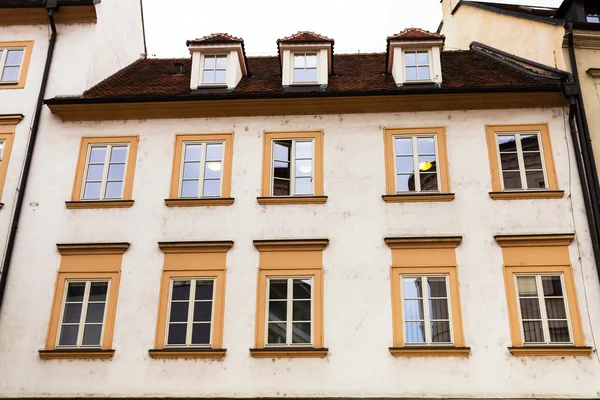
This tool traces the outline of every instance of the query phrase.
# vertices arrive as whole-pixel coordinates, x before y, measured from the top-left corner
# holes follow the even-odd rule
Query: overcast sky
[[[244,39],[246,54],[256,56],[277,54],[276,40],[302,30],[309,30],[331,37],[335,40],[335,51],[339,53],[372,52],[385,52],[386,37],[408,27],[417,27],[433,31],[437,29],[442,17],[440,0],[304,0],[300,2],[289,2],[278,0],[168,0],[169,6],[165,7],[165,0],[143,0],[148,51],[151,56],[164,57],[189,57],[185,44],[186,40],[218,32],[225,32]],[[495,0],[502,3],[558,7],[562,0]],[[301,7],[283,7],[283,5],[301,5]]]

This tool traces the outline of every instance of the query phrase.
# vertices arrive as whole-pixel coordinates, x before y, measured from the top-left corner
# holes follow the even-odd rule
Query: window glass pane
[[[596,14],[590,14],[586,16],[586,19],[588,23],[600,23],[600,16]]]
[[[206,323],[202,324],[193,324],[192,331],[192,336],[191,340],[193,345],[205,345],[210,344],[210,331],[211,325]]]
[[[425,80],[430,79],[430,71],[428,66],[423,66],[425,67],[419,66],[418,69],[418,79],[421,80]]]
[[[203,196],[206,197],[216,197],[220,196],[221,181],[219,180],[205,180],[204,183],[203,192]]]
[[[545,298],[545,302],[547,314],[548,319],[566,319],[567,317],[563,298]]]
[[[67,290],[66,302],[79,302],[83,301],[83,298],[85,290],[85,282],[69,282]]]
[[[421,154],[435,154],[435,139],[432,137],[418,137],[417,140],[418,153]]]
[[[216,61],[216,68],[219,69],[225,69],[227,64],[227,56],[217,56]]]
[[[422,300],[404,300],[404,310],[405,320],[424,320],[424,314]]]
[[[86,178],[87,181],[101,181],[103,177],[104,165],[105,164],[91,164],[88,166],[88,170]]]
[[[285,162],[275,161],[274,164],[274,177],[279,178],[285,178],[289,179],[290,177],[290,166],[289,162]]]
[[[541,276],[544,295],[545,297],[554,296],[563,296],[562,284],[560,276]]]
[[[298,55],[294,55],[294,67],[297,68],[304,68],[305,66],[305,56],[302,54]]]
[[[296,178],[295,181],[295,195],[312,195],[312,178]]]
[[[275,160],[284,161],[290,161],[290,157],[291,147],[292,142],[290,141],[278,141],[274,142],[274,158]]]
[[[438,183],[437,174],[435,173],[421,173],[420,175],[421,191],[437,191],[438,189]]]
[[[269,299],[287,299],[287,280],[269,280]]]
[[[99,346],[100,344],[102,329],[102,325],[98,324],[92,325],[85,325],[83,338],[82,345],[87,346]]]
[[[407,172],[413,172],[414,170],[414,164],[413,157],[411,156],[397,156],[396,159],[396,170],[398,173]]]
[[[220,178],[221,176],[222,164],[221,162],[209,162],[205,164],[204,178]]]
[[[446,321],[432,321],[431,324],[431,341],[434,343],[447,343],[451,342],[450,327],[450,323]]]
[[[305,70],[305,76],[306,82],[317,82],[317,69],[315,68],[309,68]]]
[[[536,280],[534,276],[517,276],[518,295],[521,297],[537,297],[537,291]]]
[[[120,181],[124,179],[125,165],[126,164],[111,164],[109,165],[108,176],[108,180],[116,180]]]
[[[310,141],[298,141],[297,143],[296,141],[295,153],[295,157],[298,159],[312,159],[312,142]]]
[[[73,346],[77,344],[77,338],[79,329],[79,325],[63,325],[61,329],[61,333],[59,341],[59,345],[64,346]]]
[[[519,298],[520,303],[521,315],[522,319],[526,320],[529,319],[541,319],[541,315],[539,305],[539,300],[536,298]]]
[[[189,300],[190,294],[190,281],[174,281],[172,291],[172,300]]]
[[[170,324],[168,331],[168,345],[178,345],[185,344],[186,340],[187,328],[187,324]]]
[[[215,81],[215,72],[212,70],[205,70],[203,73],[203,78],[202,82],[205,83],[214,83]]]
[[[303,322],[304,323],[292,323],[292,343],[298,344],[309,343],[311,342],[311,324]]]
[[[287,301],[282,301],[279,300],[275,301],[269,301],[269,321],[286,321],[287,317]]]
[[[398,175],[397,178],[397,191],[400,192],[413,191],[415,190],[415,186],[414,175],[410,174],[411,175]]]
[[[425,327],[423,322],[405,322],[406,330],[406,339],[407,343],[425,343]]]
[[[204,69],[214,69],[215,67],[215,56],[205,56],[204,63]]]
[[[434,298],[447,297],[447,293],[446,278],[442,277],[427,277],[428,291],[428,296]]]
[[[515,151],[514,153],[502,153],[500,154],[501,166],[503,171],[511,170],[514,171],[519,171],[518,155]]]
[[[188,314],[189,302],[172,302],[170,312],[170,322],[187,322],[188,318]]]
[[[10,82],[17,81],[18,79],[20,67],[16,66],[14,67],[10,67],[6,66],[4,68],[1,80],[5,82]]]
[[[290,181],[288,180],[275,179],[274,182],[273,191],[273,195],[276,196],[288,196],[290,193]]]
[[[528,189],[544,189],[546,188],[544,176],[543,171],[526,171],[526,173],[527,185]]]
[[[538,141],[538,137],[537,135],[533,135],[521,134],[520,137],[522,149],[524,151],[538,151],[540,150]]]
[[[414,52],[406,52],[405,55],[405,62],[406,66],[415,66],[416,64],[416,53]]]
[[[196,281],[195,300],[213,300],[213,291],[214,281],[210,280],[208,281]]]
[[[504,172],[502,173],[503,177],[503,180],[505,189],[522,189],[521,178],[520,173],[518,172]]]
[[[430,318],[433,320],[445,320],[449,319],[448,304],[447,299],[435,299],[429,300],[430,306]]]
[[[181,197],[198,197],[199,181],[195,180],[191,180],[193,181],[184,181],[182,182],[182,186]]]
[[[107,292],[108,288],[108,282],[92,282],[91,285],[90,290],[89,301],[105,301],[106,299]]]
[[[513,135],[498,135],[497,138],[500,152],[511,151],[516,151],[516,143],[515,136]]]
[[[201,161],[202,145],[200,144],[187,144],[185,147],[185,158],[184,156],[185,161]]]
[[[215,73],[214,83],[219,83],[224,84],[226,81],[226,71],[224,70],[216,70]]]
[[[315,54],[307,54],[306,57],[306,67],[316,67],[317,65],[317,55]]]
[[[1,161],[3,154],[5,146],[5,142],[6,141],[2,140],[0,142],[0,161]],[[1,58],[1,54],[0,56]]]
[[[286,344],[286,331],[287,323],[268,323],[268,336],[267,340],[268,344]]]
[[[92,146],[90,152],[90,163],[104,163],[106,159],[106,147],[104,146]]]
[[[417,67],[407,67],[406,70],[406,80],[418,80],[417,73]]]
[[[419,298],[423,297],[421,278],[417,277],[405,277],[402,279],[403,283],[403,298]]]
[[[212,302],[206,301],[200,302],[195,302],[193,316],[193,322],[210,322],[212,315]]]
[[[418,162],[419,170],[423,172],[435,172],[436,170],[436,158],[433,154],[432,156],[419,156],[418,158]]]
[[[303,300],[301,301],[293,301],[293,308],[292,319],[295,321],[311,321],[311,302]]]
[[[567,321],[549,321],[548,325],[550,337],[550,341],[553,343],[559,343],[570,342],[570,337],[569,332],[568,325]]]
[[[101,183],[99,182],[95,182],[93,183],[86,183],[84,189],[83,199],[85,200],[94,199],[98,199],[100,198],[101,188]]]
[[[312,279],[293,279],[293,299],[311,299],[312,283]]]
[[[186,162],[184,163],[183,172],[183,179],[198,179],[200,174],[200,162]]]
[[[396,155],[411,155],[413,151],[412,146],[412,139],[410,138],[396,138],[394,139],[395,145],[395,151]]]
[[[127,149],[129,149],[125,146],[114,146],[112,148],[110,160],[111,163],[115,163],[118,162],[123,163],[126,161],[127,153]]]
[[[294,69],[294,82],[305,82],[306,80],[305,69]]]
[[[221,143],[215,143],[211,144],[207,144],[206,157],[206,161],[222,161],[223,151],[223,144]]]
[[[523,321],[523,328],[524,338],[525,342],[531,343],[535,343],[544,342],[544,337],[542,327],[542,321]]]
[[[87,312],[85,322],[88,323],[102,323],[103,321],[104,315],[105,303],[92,303],[88,305]]]
[[[534,169],[541,170],[542,168],[541,154],[538,152],[528,152],[530,153],[525,153],[523,154],[525,169],[528,170]]]
[[[120,182],[108,182],[106,186],[106,189],[105,198],[110,199],[120,199],[122,195],[122,189],[123,183],[122,181]]]
[[[63,323],[79,323],[80,321],[82,309],[82,303],[75,303],[73,304],[67,303],[64,308],[63,317]]]
[[[418,52],[417,55],[417,61],[418,65],[427,65],[429,64],[428,57],[428,53],[426,52]]]

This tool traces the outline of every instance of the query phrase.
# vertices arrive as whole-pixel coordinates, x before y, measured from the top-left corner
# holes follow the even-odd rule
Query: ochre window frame
[[[205,242],[160,242],[159,247],[164,254],[164,261],[161,281],[155,340],[155,348],[149,351],[149,355],[154,358],[210,358],[219,359],[225,356],[226,350],[222,348],[223,338],[226,264],[226,256],[228,251],[233,245],[232,241],[209,241]],[[211,347],[166,347],[166,335],[170,285],[172,278],[215,278],[215,289],[213,301],[213,313]]]
[[[72,209],[114,208],[127,208],[133,206],[132,194],[136,163],[137,161],[137,153],[139,140],[139,136],[113,136],[91,137],[83,137],[81,141],[72,195],[72,200],[66,202],[67,208]],[[89,145],[98,145],[104,145],[110,144],[119,145],[128,144],[128,150],[127,161],[123,185],[123,198],[118,200],[83,200],[81,197],[88,152]]]
[[[175,138],[175,144],[169,199],[165,199],[165,204],[169,207],[213,206],[228,206],[233,204],[234,200],[231,196],[232,164],[234,132],[229,133],[209,134],[177,134]],[[181,168],[183,153],[183,144],[186,142],[216,142],[221,140],[224,144],[221,190],[221,197],[207,198],[179,198],[179,187],[181,176]]]
[[[327,355],[328,349],[324,347],[323,288],[323,250],[328,244],[328,239],[304,239],[302,240],[255,240],[254,244],[259,252],[255,337],[255,346],[250,351],[251,356],[257,358],[321,358]],[[267,278],[276,277],[296,277],[313,276],[313,345],[304,347],[298,346],[266,346],[265,342],[267,295]]]
[[[488,149],[490,167],[492,190],[489,194],[492,199],[497,200],[536,199],[545,199],[562,198],[565,191],[559,190],[549,129],[548,124],[521,124],[519,125],[486,125],[486,138]],[[524,132],[539,132],[544,165],[547,179],[547,189],[539,190],[503,191],[502,186],[502,175],[498,153],[498,146],[496,138],[498,133],[522,133]]]
[[[8,41],[4,42],[0,42],[0,48],[14,47],[15,48],[23,48],[25,49],[21,66],[20,72],[19,79],[17,83],[9,84],[0,83],[0,90],[5,89],[23,89],[26,83],[28,71],[33,51],[34,41]]]
[[[86,358],[111,358],[114,353],[112,345],[123,254],[129,248],[129,243],[99,243],[95,244],[56,244],[61,256],[61,260],[56,282],[48,327],[45,349],[38,351],[41,359]],[[70,280],[92,280],[95,279],[105,279],[110,280],[109,291],[106,305],[107,309],[104,321],[103,334],[100,349],[89,349],[81,348],[65,349],[57,348],[58,332],[61,323],[60,319],[66,282]]]
[[[471,349],[465,346],[457,266],[455,250],[462,240],[460,236],[447,237],[413,237],[385,238],[386,244],[391,248],[392,262],[390,273],[393,326],[393,346],[389,349],[391,354],[396,357],[466,357]],[[404,338],[403,313],[400,279],[401,275],[444,275],[448,277],[449,294],[452,318],[453,344],[449,345],[406,345]]]
[[[324,171],[323,140],[324,132],[321,130],[317,131],[276,132],[265,132],[263,140],[263,154],[262,177],[261,197],[258,197],[258,203],[262,205],[273,204],[322,204],[326,202],[327,198],[324,194]],[[271,173],[273,140],[292,140],[294,139],[310,139],[314,140],[314,186],[314,194],[309,196],[273,196],[271,192]]]
[[[0,117],[0,141],[4,140],[5,142],[4,148],[2,156],[2,160],[0,163],[0,199],[2,198],[4,185],[5,185],[7,174],[10,157],[17,125],[23,119],[23,115],[4,115]],[[4,204],[0,202],[0,210]]]
[[[589,355],[592,347],[587,347],[585,343],[575,285],[568,247],[574,238],[574,234],[551,234],[549,235],[496,235],[495,239],[502,251],[505,286],[512,345],[509,349],[510,353],[517,356],[544,356]],[[569,311],[573,345],[524,345],[521,330],[514,274],[562,274],[565,283],[566,305]]]
[[[443,202],[452,201],[455,196],[451,191],[450,185],[446,137],[445,127],[426,127],[422,128],[384,128],[384,149],[386,184],[386,194],[382,197],[384,201],[388,203],[409,202]],[[438,162],[437,171],[439,175],[440,188],[439,193],[416,192],[396,193],[395,155],[394,136],[406,136],[411,137],[417,135],[432,135],[436,136]]]

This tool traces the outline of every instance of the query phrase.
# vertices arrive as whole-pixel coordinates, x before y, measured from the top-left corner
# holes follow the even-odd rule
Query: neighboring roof
[[[0,0],[0,8],[30,8],[45,7],[46,0]],[[92,5],[100,2],[100,0],[59,0],[58,3],[61,6],[75,6]]]
[[[203,37],[186,41],[186,45],[188,46],[191,44],[214,44],[235,43],[239,43],[243,44],[243,39],[230,35],[226,33],[214,33]]]
[[[417,40],[415,41],[424,40],[439,40],[437,39],[445,40],[445,36],[440,34],[431,32],[418,28],[407,28],[402,31],[387,38],[388,42],[391,40]]]
[[[493,12],[515,17],[522,18],[555,25],[563,25],[564,21],[558,18],[556,18],[557,8],[547,7],[531,6],[497,3],[492,3],[476,1],[468,1],[460,0],[453,12],[454,13],[463,4]]]
[[[217,98],[247,96],[276,96],[290,94],[282,88],[279,58],[275,56],[268,57],[248,57],[247,61],[253,76],[244,77],[233,91],[226,93],[213,93],[202,91],[191,91],[189,86],[191,67],[191,59],[141,59],[122,70],[85,92],[82,99],[116,99],[146,97],[183,97],[188,98],[213,96]],[[549,87],[558,85],[557,81],[535,76],[481,54],[469,50],[465,51],[443,51],[441,58],[443,81],[441,89],[454,90],[481,90]],[[386,53],[372,53],[370,54],[342,54],[333,56],[336,67],[336,74],[330,75],[326,91],[328,95],[342,95],[350,93],[373,93],[418,92],[424,85],[397,87],[391,74],[386,73]],[[175,62],[184,64],[183,75],[175,75]],[[428,90],[435,90],[435,86],[427,86]],[[319,88],[313,92],[322,92]]]
[[[300,31],[295,34],[277,40],[277,44],[282,43],[323,43],[327,42],[333,44],[334,44],[334,40],[328,37],[309,31]]]

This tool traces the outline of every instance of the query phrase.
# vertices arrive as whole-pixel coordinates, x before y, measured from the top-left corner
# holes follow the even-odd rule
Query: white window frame
[[[130,143],[89,143],[86,156],[86,161],[84,167],[82,185],[80,196],[81,201],[101,201],[122,200],[127,178],[127,169],[129,161],[130,151]],[[104,168],[101,183],[100,199],[85,199],[84,196],[88,175],[91,152],[93,147],[106,147],[106,153],[104,163],[103,162]],[[124,165],[124,170],[120,198],[105,198],[106,192],[106,188],[108,181],[108,177],[110,162],[110,157],[113,147],[126,147],[127,150]]]
[[[315,275],[308,275],[306,276],[267,276],[266,280],[265,315],[265,337],[264,339],[265,347],[314,347],[314,327],[315,322],[314,313],[314,303]],[[310,343],[292,343],[293,333],[293,280],[306,280],[311,279],[311,294],[310,303],[311,315],[310,319],[311,327],[311,339]],[[287,301],[286,324],[286,343],[275,344],[268,341],[269,327],[270,284],[271,280],[287,280],[288,289],[286,303]]]
[[[392,142],[394,157],[394,185],[396,194],[419,193],[441,193],[441,183],[439,159],[438,142],[437,134],[418,134],[416,135],[396,135],[392,136]],[[437,185],[438,189],[434,191],[433,190],[421,191],[420,173],[418,157],[418,138],[430,138],[433,137],[435,150],[436,164],[436,171]],[[399,191],[398,184],[398,175],[403,173],[399,173],[397,169],[397,156],[409,156],[406,154],[397,154],[395,143],[396,139],[407,139],[408,137],[412,140],[413,173],[415,177],[415,190]]]
[[[524,131],[522,132],[495,132],[495,144],[499,170],[500,174],[500,181],[502,190],[508,192],[539,191],[549,191],[549,185],[546,166],[543,146],[541,132],[537,131]],[[524,162],[524,156],[522,148],[522,144],[520,139],[521,135],[535,135],[537,136],[542,168],[546,188],[528,188],[526,173]],[[504,185],[504,172],[502,168],[502,163],[500,149],[500,145],[498,141],[498,136],[505,136],[508,135],[514,135],[520,176],[521,180],[521,189],[506,189]]]
[[[454,324],[452,312],[452,301],[450,287],[450,276],[447,274],[400,274],[400,297],[402,313],[402,329],[404,342],[407,347],[414,346],[424,346],[443,347],[454,346]],[[439,342],[441,343],[432,342],[431,333],[431,320],[429,306],[429,298],[427,282],[427,278],[445,278],[448,310],[448,316],[450,336],[450,342]],[[404,278],[422,278],[422,294],[423,316],[425,328],[425,343],[408,342],[407,337],[406,320],[404,288]]]
[[[308,50],[304,51],[297,51],[291,53],[291,72],[290,70],[291,77],[290,81],[294,85],[315,85],[319,84],[320,59],[320,52],[317,50],[313,52]],[[295,61],[295,56],[302,55],[304,56],[304,70],[306,71],[307,67],[306,66],[306,55],[315,55],[316,59],[316,69],[317,79],[314,81],[297,81],[294,79]]]
[[[202,54],[199,73],[200,77],[199,81],[202,86],[227,86],[227,76],[230,65],[229,60],[229,54],[225,53],[216,53],[212,54]],[[204,82],[204,69],[206,57],[211,58],[215,58],[215,68],[212,69],[215,74],[216,79],[216,71],[221,69],[216,69],[216,57],[225,57],[226,61],[225,74],[225,81],[217,83],[218,82]]]
[[[433,69],[432,48],[407,48],[402,50],[402,71],[404,78],[404,83],[417,83],[432,82],[434,73]],[[406,53],[418,53],[420,52],[427,52],[428,58],[429,78],[425,79],[411,80],[407,79]],[[419,65],[417,60],[417,75],[418,73],[418,67]]]
[[[73,348],[101,348],[102,346],[105,330],[107,311],[109,306],[111,285],[111,279],[67,279],[65,282],[60,313],[56,338],[56,348],[64,349]],[[98,345],[83,345],[83,337],[86,323],[85,322],[88,309],[91,284],[95,282],[107,282],[107,289],[106,298],[104,302],[105,305],[101,331],[100,340]],[[70,283],[77,283],[79,282],[85,283],[85,287],[79,324],[77,324],[78,328],[78,335],[76,345],[60,345],[60,339],[62,334],[64,313],[66,306],[67,293]],[[69,325],[75,325],[75,323],[69,323]],[[99,302],[92,302],[92,304],[97,303],[101,303]],[[95,325],[99,323],[91,323]]]
[[[179,179],[178,198],[184,199],[203,198],[221,198],[223,190],[223,172],[225,167],[224,163],[225,145],[225,141],[215,140],[217,141],[182,141],[181,158]],[[186,197],[182,196],[183,184],[184,180],[194,180],[192,179],[184,179],[184,175],[185,155],[186,145],[202,145],[199,176],[198,191],[199,196],[195,197]],[[206,166],[206,159],[207,145],[210,144],[222,144],[221,164],[219,194],[218,196],[204,196],[203,193],[205,179],[204,174]],[[216,180],[214,177],[207,180]]]
[[[271,179],[270,178],[271,185],[271,196],[276,197],[296,197],[315,196],[315,140],[311,138],[303,139],[281,139],[272,139],[271,146],[271,158],[270,165],[271,173],[270,171]],[[275,159],[275,142],[283,142],[286,141],[291,141],[292,145],[290,149],[290,195],[274,195],[275,177],[275,162],[278,161],[284,162],[285,161]],[[311,194],[294,194],[295,190],[296,166],[296,160],[307,160],[303,158],[297,159],[295,158],[296,150],[296,142],[312,142],[312,152],[311,157],[312,165],[310,178],[311,180]],[[284,178],[278,178],[276,179],[284,180]]]
[[[553,273],[514,273],[513,275],[517,307],[519,319],[519,327],[522,340],[523,346],[557,346],[574,345],[574,340],[570,313],[564,277],[563,272],[557,272]],[[547,312],[545,302],[545,297],[543,292],[542,279],[543,276],[560,276],[563,295],[563,299],[569,334],[570,342],[551,342],[550,337]],[[518,283],[517,277],[535,277],[536,282],[537,296],[540,312],[544,338],[544,342],[526,342],[523,327],[523,319],[521,311]],[[534,297],[526,297],[532,299]]]
[[[165,348],[180,348],[184,347],[199,348],[212,348],[214,327],[215,311],[216,277],[174,277],[170,279],[169,294],[167,308],[167,312],[165,328]],[[211,314],[209,344],[192,344],[192,332],[194,323],[193,319],[196,300],[195,301],[196,283],[198,281],[213,281],[213,290],[211,302]],[[175,281],[190,281],[190,296],[188,299],[188,317],[186,323],[186,344],[169,344],[169,337],[170,317],[172,300],[173,286]],[[183,325],[182,321],[175,324]],[[176,301],[180,303],[185,301]]]
[[[19,46],[17,47],[0,47],[0,51],[2,51],[2,55],[0,58],[0,85],[7,84],[16,84],[19,82],[23,68],[23,64],[26,56],[27,48]],[[8,51],[13,50],[23,50],[23,56],[21,62],[18,66],[19,70],[17,75],[17,79],[12,81],[2,81],[2,76],[4,72],[4,69],[6,65],[6,60],[8,55]],[[9,65],[9,66],[13,67],[18,65]]]

